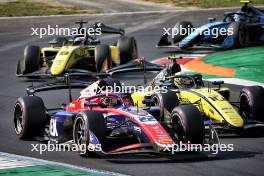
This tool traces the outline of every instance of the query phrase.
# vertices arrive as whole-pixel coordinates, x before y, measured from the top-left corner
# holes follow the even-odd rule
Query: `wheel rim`
[[[82,119],[78,119],[76,123],[75,133],[74,137],[75,135],[75,141],[77,145],[80,145],[85,143],[84,138],[85,140],[85,126],[84,126],[85,124],[83,120]]]
[[[160,102],[158,98],[159,97],[154,96],[153,98],[154,102],[155,107],[156,106],[160,106]]]
[[[250,107],[249,102],[250,104],[248,97],[244,95],[242,95],[240,101],[240,113],[246,118],[250,117]]]
[[[18,103],[15,108],[14,120],[15,126],[15,130],[16,134],[21,134],[21,133],[23,129],[23,111],[20,105]]]
[[[175,132],[176,135],[179,141],[180,140],[186,139],[186,135],[184,131],[184,127],[180,117],[179,114],[175,113],[173,114],[172,115],[172,121],[171,125],[173,132]]]

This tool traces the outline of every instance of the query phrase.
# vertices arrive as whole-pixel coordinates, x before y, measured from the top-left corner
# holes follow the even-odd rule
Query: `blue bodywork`
[[[157,46],[160,47],[171,47],[184,49],[193,47],[194,46],[198,46],[208,48],[231,49],[249,46],[262,45],[264,44],[264,11],[260,9],[250,6],[247,3],[241,7],[240,11],[235,12],[225,13],[225,16],[223,20],[218,22],[214,22],[215,19],[211,18],[209,23],[204,24],[198,28],[193,29],[191,23],[186,21],[180,22],[176,24],[178,30],[174,29],[172,31],[178,31],[182,29],[177,26],[183,25],[183,29],[188,29],[189,32],[192,27],[192,32],[185,34],[176,34],[176,39],[174,34],[171,36],[173,40],[171,43],[168,38],[170,34],[164,33],[159,42]],[[233,30],[232,34],[229,30]],[[186,26],[188,23],[188,27]],[[220,32],[225,31],[227,32]]]
[[[215,38],[216,38],[216,36],[213,31],[215,29],[219,29],[217,30],[224,29],[227,31],[227,30],[230,24],[229,22],[212,22],[214,23],[209,23],[202,26],[196,29],[196,30],[186,37],[181,41],[179,43],[179,47],[182,48],[186,48],[192,45],[196,42],[200,40],[202,40],[206,42],[210,42],[210,39]],[[223,47],[224,47],[228,44],[224,44]],[[226,39],[229,40],[231,39]]]
[[[63,111],[59,111],[59,112],[52,114],[50,121],[49,136],[50,140],[59,143],[68,142],[66,141],[72,140],[72,136],[73,120],[77,113]],[[145,133],[138,124],[132,121],[127,117],[120,115],[108,115],[105,117],[106,121],[106,126],[112,128],[110,127],[120,126],[119,128],[123,130],[129,131],[136,136],[140,137],[140,138],[146,142],[150,141]],[[90,139],[89,137],[90,142],[88,143],[95,145],[100,143],[98,139],[95,134],[91,131],[89,131]],[[144,118],[146,117],[150,117],[154,119],[152,120],[155,120],[147,111],[141,110],[144,115],[142,115],[142,120],[143,122],[151,120],[150,118],[146,119]],[[130,113],[135,115],[136,111],[132,109],[121,109],[123,110]],[[129,123],[124,123],[127,122]]]

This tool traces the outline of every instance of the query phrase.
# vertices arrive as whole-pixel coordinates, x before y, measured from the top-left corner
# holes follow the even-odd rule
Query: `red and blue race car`
[[[172,111],[171,115],[177,113],[181,119],[182,123],[176,127],[171,128],[162,124],[157,120],[160,114],[160,108],[156,106],[149,106],[145,108],[140,108],[134,104],[130,94],[113,92],[106,92],[104,87],[109,86],[122,86],[118,80],[110,78],[96,80],[88,84],[88,82],[74,81],[67,76],[65,79],[51,83],[47,83],[35,86],[28,87],[27,92],[28,96],[19,97],[15,104],[14,119],[15,131],[19,139],[43,139],[61,144],[71,141],[79,146],[90,146],[84,151],[78,151],[82,156],[99,155],[106,155],[135,152],[168,153],[165,149],[172,148],[174,144],[185,143],[191,143],[204,145],[206,143],[212,143],[213,140],[207,140],[206,132],[201,114],[193,105],[181,105],[177,107]],[[47,109],[42,99],[34,93],[56,89],[68,89],[87,87],[81,91],[81,96],[72,101],[71,93],[69,93],[70,99],[70,103],[63,107],[55,109]],[[214,134],[215,139],[218,139],[216,132],[212,129],[208,138],[212,139]],[[193,111],[196,117],[191,116],[185,111]],[[145,104],[151,104],[146,97]]]

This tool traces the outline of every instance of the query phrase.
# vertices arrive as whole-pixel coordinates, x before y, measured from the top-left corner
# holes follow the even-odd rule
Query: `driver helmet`
[[[242,14],[244,13],[240,11],[236,12],[241,14],[235,14],[234,16],[234,20],[235,22],[246,21],[247,19],[245,15]]]
[[[192,84],[192,80],[187,78],[180,78],[180,80],[181,84],[187,86],[185,87],[190,87],[194,84]]]
[[[178,78],[175,78],[174,80],[174,84],[179,86],[180,87],[184,87],[189,88],[193,86],[193,81],[190,79],[186,77],[182,77]],[[175,75],[186,75],[186,73],[184,72],[180,72]]]
[[[102,105],[106,107],[111,106],[120,105],[120,102],[117,97],[109,96],[105,96],[107,97],[102,97],[101,100],[100,99]]]
[[[74,39],[74,45],[78,45],[85,44],[85,40],[86,41],[85,37],[78,37]]]
[[[174,78],[174,84],[178,86],[182,85],[181,84],[181,81],[180,80],[181,78]],[[186,75],[186,73],[182,71],[179,72],[174,75]]]

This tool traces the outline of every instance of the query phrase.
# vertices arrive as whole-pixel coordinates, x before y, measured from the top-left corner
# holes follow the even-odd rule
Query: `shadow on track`
[[[109,158],[105,159],[108,161],[113,163],[122,164],[128,164],[149,163],[188,163],[203,162],[208,161],[229,160],[234,159],[249,158],[253,157],[256,155],[261,154],[263,153],[244,151],[234,151],[230,152],[222,152],[215,156],[214,157],[206,155],[202,153],[193,152],[185,153],[181,153],[170,156],[159,155],[151,154],[138,154],[130,155],[132,154],[127,155],[123,155],[113,156]]]

